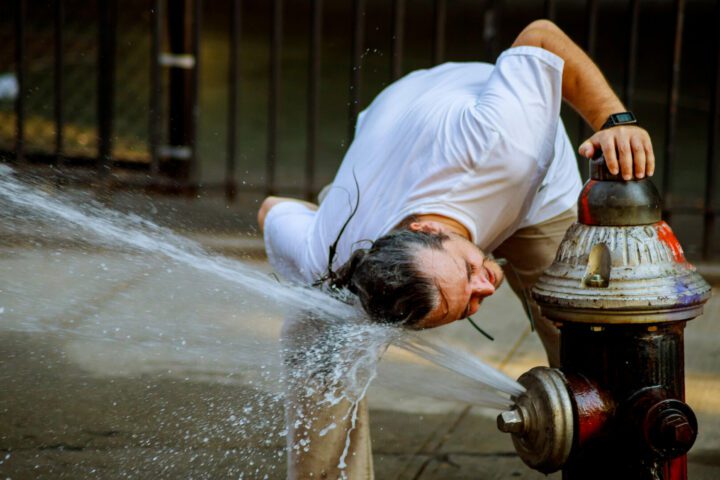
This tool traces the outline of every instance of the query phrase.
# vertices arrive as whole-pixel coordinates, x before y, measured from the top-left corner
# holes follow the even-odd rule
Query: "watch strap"
[[[626,125],[637,125],[638,121],[633,113],[629,111],[625,111],[627,112],[622,112],[611,114],[601,128],[601,129],[605,129],[610,128],[615,126]]]

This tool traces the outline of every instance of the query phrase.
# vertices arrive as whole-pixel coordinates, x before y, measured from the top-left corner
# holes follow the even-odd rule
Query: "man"
[[[487,254],[505,257],[513,269],[508,278],[516,294],[528,291],[551,261],[566,229],[576,220],[575,204],[581,187],[575,157],[559,115],[562,98],[578,111],[596,132],[578,148],[581,155],[589,158],[602,151],[610,171],[628,180],[654,174],[654,158],[649,134],[637,125],[614,125],[626,110],[591,59],[554,24],[541,19],[528,25],[495,64],[447,64],[410,74],[384,90],[359,117],[354,139],[325,199],[320,206],[285,198],[267,197],[257,217],[264,234],[269,261],[278,272],[290,280],[309,283],[320,279],[354,293],[371,318],[421,328],[436,327],[474,314],[485,297],[492,295],[504,277],[503,271]],[[557,331],[531,304],[538,331],[552,366],[558,363]],[[336,255],[332,259],[327,253],[336,241]],[[372,475],[369,468],[359,476]]]

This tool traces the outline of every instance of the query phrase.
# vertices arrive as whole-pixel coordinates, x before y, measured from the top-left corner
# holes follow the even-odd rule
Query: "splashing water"
[[[45,192],[30,181],[17,179],[12,169],[0,165],[0,226],[4,234],[20,236],[59,237],[87,246],[77,254],[55,247],[42,271],[14,278],[11,271],[0,272],[6,280],[0,289],[0,330],[52,334],[68,339],[65,350],[88,371],[142,374],[162,372],[184,379],[250,387],[253,392],[242,408],[236,398],[213,402],[213,416],[226,419],[204,427],[201,444],[219,438],[257,436],[264,437],[262,444],[276,452],[265,463],[239,461],[226,472],[242,478],[264,478],[286,451],[277,443],[289,432],[276,413],[286,406],[289,391],[316,402],[294,413],[301,423],[318,416],[311,411],[346,401],[353,425],[359,403],[376,375],[378,361],[391,343],[460,375],[434,382],[432,394],[459,401],[504,409],[523,387],[475,358],[439,342],[391,327],[369,323],[358,309],[333,299],[319,290],[275,281],[261,270],[243,262],[208,253],[200,245],[136,215],[117,212],[84,198],[80,203],[66,194]],[[53,275],[76,289],[64,303],[43,288]],[[424,382],[408,376],[399,376],[397,386],[411,393],[430,393],[418,387]],[[310,448],[309,428],[300,429],[290,447],[302,452]],[[93,263],[92,248],[108,248],[113,255],[97,255],[99,264],[80,268],[71,261],[78,258]],[[245,459],[258,459],[258,447],[250,445],[233,454]],[[28,252],[14,253],[13,259],[3,262],[22,269]],[[325,435],[337,427],[334,422],[311,426]],[[192,415],[177,405],[170,418]],[[38,284],[39,295],[29,295],[27,282]],[[340,462],[341,469],[348,451],[349,431]],[[113,294],[89,295],[101,286]],[[183,452],[165,452],[171,463]],[[137,464],[138,471],[147,471],[148,465]],[[150,437],[143,441],[150,445],[158,439]],[[218,462],[211,454],[203,462]],[[153,288],[142,289],[152,281]]]

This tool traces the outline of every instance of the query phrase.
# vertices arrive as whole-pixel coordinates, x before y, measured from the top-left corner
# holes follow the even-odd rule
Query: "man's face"
[[[476,245],[457,234],[450,234],[448,239],[443,242],[444,250],[422,249],[418,254],[420,270],[435,282],[439,291],[440,301],[437,307],[426,317],[417,324],[417,328],[432,328],[465,318],[474,314],[485,297],[492,295],[503,280],[502,268],[494,261],[486,257]]]

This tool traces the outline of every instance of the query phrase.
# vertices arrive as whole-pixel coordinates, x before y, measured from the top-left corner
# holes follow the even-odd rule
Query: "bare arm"
[[[264,229],[265,220],[269,212],[275,205],[286,202],[294,202],[302,204],[313,210],[317,210],[318,206],[316,204],[292,198],[284,197],[269,196],[264,199],[258,212],[257,220],[262,232]]]
[[[543,48],[561,57],[564,61],[562,92],[564,98],[587,122],[596,132],[579,147],[579,153],[587,157],[592,157],[598,147],[602,150],[611,173],[622,172],[623,178],[630,180],[633,175],[633,165],[635,177],[640,178],[654,173],[655,161],[650,137],[645,130],[637,126],[623,126],[613,127],[606,130],[599,130],[611,114],[626,111],[625,107],[611,88],[600,70],[581,48],[570,39],[563,31],[550,21],[540,20],[530,23],[519,35],[512,46],[528,45]]]

